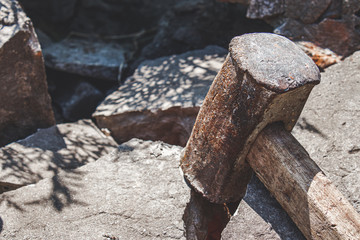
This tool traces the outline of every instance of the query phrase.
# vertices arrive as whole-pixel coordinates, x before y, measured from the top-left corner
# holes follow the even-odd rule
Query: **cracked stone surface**
[[[184,239],[182,216],[187,202],[190,196],[190,190],[182,179],[178,166],[181,147],[167,145],[161,142],[154,142],[134,139],[122,145],[115,151],[97,161],[72,171],[62,173],[57,177],[42,180],[36,184],[5,193],[0,196],[0,214],[2,225],[1,239],[93,239],[99,240],[104,239],[104,235],[113,236],[122,239]]]
[[[96,120],[97,124],[100,128],[108,128],[115,140],[121,143],[134,137],[147,140],[160,140],[172,144],[185,146],[190,134],[198,112],[204,98],[214,78],[221,67],[225,58],[227,51],[221,47],[213,46],[209,46],[202,50],[189,51],[183,54],[160,58],[143,62],[132,76],[116,91],[107,97],[97,108],[93,116]]]
[[[311,157],[334,183],[338,188],[350,201],[355,208],[360,212],[360,131],[359,123],[360,115],[360,50],[343,61],[328,68],[322,74],[321,83],[313,89],[298,122],[293,131],[293,134],[309,153]]]
[[[45,129],[40,129],[34,134],[22,140],[10,144],[0,149],[0,193],[26,185],[35,183],[44,178],[50,178],[64,170],[74,169],[87,163],[92,162],[116,149],[118,144],[110,137],[105,136],[90,120],[81,120],[74,123],[61,124]]]

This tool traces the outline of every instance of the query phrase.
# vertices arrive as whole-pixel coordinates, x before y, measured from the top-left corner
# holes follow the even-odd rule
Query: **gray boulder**
[[[111,137],[107,137],[89,120],[84,120],[74,123],[61,124],[45,129],[40,129],[34,134],[24,139],[8,145],[0,149],[0,168],[2,169],[0,173],[0,193],[34,183],[44,178],[50,178],[62,171],[76,168],[90,162],[92,162],[114,150],[117,145]]]
[[[83,76],[101,79],[115,82],[119,81],[125,62],[124,50],[119,44],[107,43],[99,41],[93,41],[70,38],[46,47],[43,51],[46,66],[54,69],[76,74]]]
[[[39,43],[30,20],[25,14],[17,2],[9,0],[0,0],[0,89],[0,133],[0,146],[25,137],[33,133],[39,128],[43,128],[51,126],[55,124],[54,115],[51,106],[51,100],[47,90],[47,85],[43,59]]]
[[[189,137],[199,109],[206,94],[213,80],[223,63],[227,51],[221,47],[211,46],[201,50],[191,51],[183,54],[160,58],[143,62],[132,76],[116,91],[107,97],[97,108],[93,115],[99,127],[109,129],[114,139],[121,143],[135,137],[148,140],[160,140],[172,144],[184,146]]]

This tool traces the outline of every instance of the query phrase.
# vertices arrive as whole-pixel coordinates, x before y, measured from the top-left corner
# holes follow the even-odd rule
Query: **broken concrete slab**
[[[360,130],[358,122],[360,118],[360,50],[343,61],[328,68],[322,74],[322,82],[314,88],[293,131],[294,135],[309,153],[312,158],[335,184],[340,191],[347,197],[358,212],[360,212],[360,146],[359,142]]]
[[[225,49],[215,46],[210,46],[204,49],[192,51],[179,55],[175,55],[146,61],[141,64],[133,75],[116,91],[107,97],[97,108],[93,116],[96,120],[97,124],[100,128],[106,128],[110,130],[113,137],[120,143],[135,137],[148,140],[160,140],[172,144],[184,146],[189,137],[198,112],[201,105],[214,78],[221,67],[227,53]]]
[[[0,195],[0,216],[2,223],[2,230],[0,234],[0,239],[75,239],[155,239],[184,239],[183,215],[187,203],[190,199],[190,189],[184,182],[178,167],[182,148],[178,146],[173,146],[160,142],[155,142],[133,139],[121,145],[118,149],[105,157],[74,170],[61,173],[55,177],[43,180],[37,183]],[[248,233],[254,231],[258,228],[265,229],[264,235],[278,236],[262,218],[262,213],[256,210],[251,212],[247,217],[248,222],[243,228]],[[286,229],[291,225],[282,213],[272,216],[273,229],[281,228]],[[258,185],[251,182],[249,190],[255,198],[258,191]],[[252,223],[259,218],[256,226]],[[289,227],[288,232],[296,231]],[[245,208],[250,209],[248,205],[246,201]],[[263,199],[270,196],[266,194]],[[283,211],[280,207],[277,211]]]
[[[120,45],[112,43],[107,43],[99,41],[90,41],[81,39],[69,38],[54,44],[44,49],[43,50],[46,66],[54,69],[76,74],[83,76],[101,79],[115,82],[120,80],[122,70],[126,63],[125,60],[125,50]]]
[[[54,115],[51,106],[51,100],[47,90],[47,85],[43,59],[40,46],[31,21],[24,13],[17,1],[1,0],[0,3],[0,91],[0,133],[0,146],[25,137],[33,133],[39,128],[44,128],[49,127],[55,124]]]
[[[46,129],[40,129],[34,134],[24,139],[8,145],[0,149],[0,193],[17,188],[24,185],[35,183],[44,178],[50,178],[63,170],[74,169],[87,163],[92,162],[116,149],[117,145],[111,137],[107,137],[89,120],[82,120],[75,123],[60,124]]]

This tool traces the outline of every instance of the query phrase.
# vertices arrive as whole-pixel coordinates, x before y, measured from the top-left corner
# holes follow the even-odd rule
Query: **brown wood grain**
[[[264,129],[258,136],[247,157],[247,160],[259,178],[274,196],[286,211],[307,239],[324,239],[328,240],[337,239],[351,240],[360,239],[360,215],[340,192],[331,182],[311,158],[304,148],[300,144],[281,124],[272,124]]]

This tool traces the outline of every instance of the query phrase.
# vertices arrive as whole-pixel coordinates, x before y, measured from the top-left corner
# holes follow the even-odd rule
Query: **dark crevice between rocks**
[[[191,240],[220,240],[222,232],[223,231],[240,204],[240,201],[232,203],[226,204],[215,204],[210,202],[200,194],[191,189],[191,195],[190,200],[187,205],[185,209],[183,217],[185,232],[186,239]]]
[[[48,81],[48,90],[52,100],[52,104],[56,121],[57,123],[70,122],[74,122],[80,119],[91,119],[93,113],[98,105],[108,94],[117,89],[119,83],[108,81],[100,81],[97,79],[93,79],[89,77],[85,77],[70,73],[68,73],[47,68],[46,70]]]

